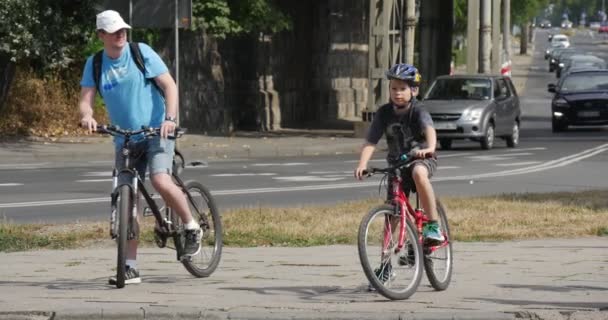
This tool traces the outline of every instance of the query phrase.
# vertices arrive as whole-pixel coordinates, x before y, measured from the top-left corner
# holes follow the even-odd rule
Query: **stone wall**
[[[216,134],[226,134],[236,130],[251,130],[270,131],[282,128],[352,128],[351,121],[357,119],[367,100],[368,0],[332,0],[298,1],[279,0],[275,3],[292,18],[293,24],[292,30],[270,36],[262,34],[222,40],[186,30],[180,31],[180,118],[183,125],[195,131]],[[168,30],[161,38],[162,55],[169,66],[173,68],[174,37]]]

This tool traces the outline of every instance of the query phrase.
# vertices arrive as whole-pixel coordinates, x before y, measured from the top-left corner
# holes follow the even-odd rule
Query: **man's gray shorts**
[[[136,169],[140,177],[145,180],[146,167],[151,175],[162,173],[172,174],[173,160],[175,148],[175,140],[165,139],[156,136],[154,137],[131,143],[133,147],[131,150],[131,155],[132,167]],[[116,146],[115,153],[115,168],[120,171],[123,167],[124,157],[121,152],[121,146]],[[120,175],[118,183],[120,184],[129,182],[129,175]]]

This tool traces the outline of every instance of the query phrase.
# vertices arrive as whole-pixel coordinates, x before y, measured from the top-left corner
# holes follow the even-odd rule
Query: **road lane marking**
[[[271,176],[278,175],[275,173],[223,173],[219,174],[212,174],[208,176],[221,177],[234,177],[253,176]]]
[[[291,176],[287,177],[273,177],[273,179],[281,181],[300,182],[304,182],[323,181],[336,181],[345,179],[347,177],[332,177],[312,176]]]
[[[97,179],[79,180],[74,181],[80,183],[98,182],[112,182],[113,179],[111,178],[109,179]]]
[[[608,144],[604,144],[597,147],[585,150],[581,152],[546,162],[541,164],[523,168],[472,175],[467,175],[447,177],[438,177],[433,179],[433,182],[464,180],[470,181],[476,179],[515,175],[524,174],[552,169],[565,166],[599,154],[608,151]],[[298,191],[315,191],[333,189],[360,188],[364,187],[377,186],[379,181],[361,181],[350,183],[315,185],[287,187],[224,190],[212,191],[212,195],[216,196],[229,195],[269,193],[289,192]],[[76,199],[26,202],[0,203],[0,208],[12,208],[44,206],[74,204],[95,203],[108,202],[109,196],[108,197]]]
[[[495,166],[500,166],[504,167],[513,166],[519,166],[535,164],[542,163],[539,161],[527,161],[529,162],[525,162],[507,163],[495,164]]]
[[[24,184],[20,183],[0,183],[0,187],[15,186],[20,186]]]
[[[251,165],[253,166],[295,166],[310,165],[310,163],[292,162],[294,163],[257,163]]]

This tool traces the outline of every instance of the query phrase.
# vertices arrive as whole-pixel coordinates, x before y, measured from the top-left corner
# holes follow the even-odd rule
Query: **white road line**
[[[502,154],[484,155],[467,157],[473,161],[498,161],[507,159],[512,158],[518,156],[533,155],[533,153],[523,152],[520,153]]]
[[[0,168],[4,168],[5,167],[10,168],[35,167],[40,167],[45,166],[50,164],[47,162],[43,162],[45,163],[25,163],[5,164],[0,164]]]
[[[608,151],[608,144],[604,144],[597,147],[585,150],[581,152],[529,167],[503,171],[472,175],[467,175],[438,178],[433,179],[434,182],[444,181],[467,180],[523,174],[547,170],[565,166],[599,154]],[[364,187],[377,186],[379,182],[376,181],[317,185],[286,187],[225,190],[212,191],[212,195],[216,196],[227,195],[270,193],[301,191],[313,191],[333,189],[360,188]],[[75,204],[108,202],[109,196],[98,198],[72,199],[68,200],[57,200],[26,202],[0,203],[0,208],[10,208]]]
[[[342,174],[353,174],[354,171],[310,171],[312,172],[308,172],[308,174],[315,175],[323,175]]]
[[[533,164],[542,163],[539,161],[530,161],[526,162],[509,163],[495,164],[495,166],[505,167],[512,166],[518,166],[529,165]]]
[[[300,182],[304,182],[323,181],[336,181],[345,179],[347,177],[331,177],[311,176],[292,176],[288,177],[274,177],[273,179],[281,181]]]
[[[112,171],[105,171],[101,172],[87,172],[82,174],[82,176],[89,177],[111,177],[112,175]]]
[[[0,183],[0,187],[16,186],[20,186],[24,184],[20,183]]]
[[[77,180],[74,182],[82,183],[99,182],[112,182],[112,178],[108,179],[95,179],[81,180]]]
[[[308,165],[311,163],[301,163],[296,162],[292,163],[260,163],[252,164],[252,166],[297,166]]]
[[[459,169],[462,167],[458,166],[443,166],[439,165],[437,168],[439,169],[437,170],[453,169]]]
[[[213,174],[209,176],[220,177],[234,177],[253,176],[271,176],[278,175],[275,173],[225,173],[221,174]]]

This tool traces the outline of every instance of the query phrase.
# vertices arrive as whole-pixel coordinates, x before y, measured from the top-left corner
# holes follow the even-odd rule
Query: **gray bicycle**
[[[138,157],[142,156],[135,149],[131,139],[135,136],[142,136],[146,139],[160,134],[160,129],[144,127],[140,130],[124,130],[114,126],[97,126],[97,133],[124,137],[120,152],[124,155],[124,162],[121,170],[113,169],[113,190],[111,194],[111,203],[110,232],[111,237],[117,241],[117,261],[116,288],[123,288],[125,284],[125,271],[127,244],[127,240],[135,239],[139,234],[137,219],[139,195],[143,196],[147,206],[143,211],[143,217],[151,216],[155,217],[154,239],[157,246],[161,248],[170,248],[176,250],[177,258],[194,277],[208,277],[215,271],[219,264],[223,245],[221,217],[214,200],[207,188],[195,180],[183,181],[180,176],[185,166],[184,156],[176,149],[174,156],[172,178],[184,193],[193,217],[199,224],[203,232],[200,252],[195,256],[181,259],[185,240],[183,225],[180,218],[170,207],[157,204],[152,194],[148,192],[141,178],[139,173],[133,165]],[[175,139],[183,135],[184,130],[178,128],[170,139]],[[173,247],[168,246],[168,241],[171,237],[173,241]],[[200,162],[192,162],[193,166],[200,165]],[[122,183],[118,181],[129,181]]]

